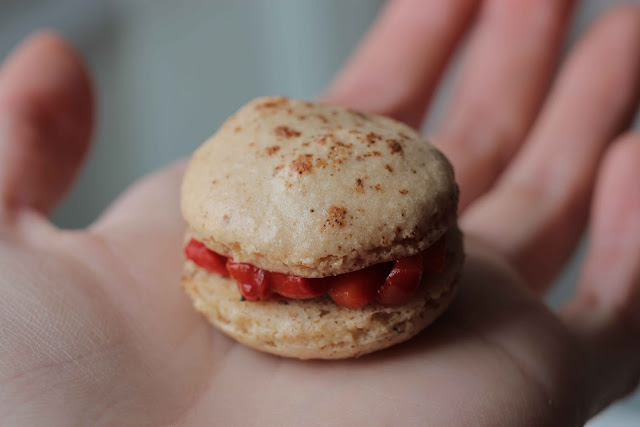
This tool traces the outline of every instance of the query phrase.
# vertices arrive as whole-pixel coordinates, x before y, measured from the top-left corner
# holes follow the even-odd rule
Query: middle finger
[[[436,136],[436,141],[455,166],[457,178],[461,188],[460,205],[462,210],[490,187],[524,138],[537,112],[551,78],[565,30],[573,1],[544,0],[539,1],[490,0],[484,5],[469,47],[469,54],[458,90],[443,123]]]

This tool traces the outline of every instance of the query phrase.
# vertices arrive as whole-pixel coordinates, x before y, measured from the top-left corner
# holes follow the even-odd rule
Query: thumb
[[[6,59],[0,71],[0,214],[12,209],[26,207],[45,213],[49,212],[69,187],[87,150],[92,126],[93,114],[91,86],[88,74],[79,57],[69,45],[57,35],[47,32],[40,32],[28,38]]]

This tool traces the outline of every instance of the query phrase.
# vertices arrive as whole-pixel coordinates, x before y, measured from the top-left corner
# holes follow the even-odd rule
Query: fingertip
[[[67,112],[61,108],[54,108],[48,104],[60,104],[73,110],[75,128],[82,127],[87,138],[93,121],[94,106],[93,87],[88,69],[80,54],[62,35],[52,30],[39,30],[26,38],[13,50],[3,63],[0,73],[0,111],[9,109],[18,110],[37,108],[43,103],[48,107],[47,113]]]
[[[21,69],[25,63],[32,65],[32,60],[40,60],[44,58],[55,61],[56,69],[62,68],[81,80],[89,89],[91,85],[88,71],[84,62],[80,54],[62,34],[53,30],[45,29],[41,29],[29,35],[15,47],[5,59],[3,66],[3,75],[14,71],[14,67]]]
[[[70,47],[68,42],[61,33],[51,29],[43,28],[45,29],[40,29],[29,35],[21,42],[15,50],[18,51],[22,51],[28,45],[31,49],[35,46],[42,46],[48,49],[54,49],[60,52],[71,55],[75,55],[75,51]]]

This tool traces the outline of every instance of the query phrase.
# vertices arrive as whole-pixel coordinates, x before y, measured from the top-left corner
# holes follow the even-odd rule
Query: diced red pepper
[[[236,263],[231,259],[218,254],[210,250],[202,243],[194,239],[190,240],[184,250],[188,259],[214,273],[232,277],[236,282],[243,297],[251,301],[266,300],[274,293],[288,298],[305,299],[317,297],[327,293],[338,304],[351,309],[360,308],[374,301],[386,306],[392,306],[406,303],[413,297],[420,284],[424,272],[440,272],[444,270],[446,253],[446,238],[443,236],[423,252],[414,256],[401,259],[391,263],[378,264],[358,271],[320,279],[312,279],[265,271],[250,264]]]
[[[329,281],[324,279],[314,279],[298,277],[280,273],[270,272],[268,275],[269,284],[273,292],[285,297],[297,299],[307,299],[317,297],[325,294],[328,290]]]
[[[413,256],[400,259],[395,262],[393,268],[386,278],[383,284],[378,288],[376,300],[382,305],[389,306],[401,305],[409,301],[415,294],[420,284],[423,274],[423,254],[420,253]]]
[[[268,285],[267,275],[265,271],[259,268],[249,264],[240,263],[236,263],[229,259],[226,266],[229,273],[236,282],[241,295],[246,299],[250,301],[255,301],[268,299],[271,295],[271,291]]]
[[[191,239],[186,246],[184,250],[186,257],[198,265],[212,272],[227,276],[229,275],[226,268],[227,258],[210,250],[202,243],[194,239]]]
[[[381,273],[381,269],[377,266],[372,266],[367,268],[360,270],[335,276],[330,278],[330,285],[329,294],[333,301],[342,306],[352,309],[358,309],[374,301],[378,288],[384,281],[385,276]]]

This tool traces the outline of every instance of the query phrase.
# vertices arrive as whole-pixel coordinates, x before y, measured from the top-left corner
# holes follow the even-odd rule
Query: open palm
[[[487,2],[479,15],[458,94],[435,139],[455,164],[461,188],[467,258],[459,298],[438,322],[409,343],[356,360],[303,362],[257,353],[222,336],[197,314],[180,288],[184,226],[177,207],[182,165],[175,165],[136,184],[85,231],[63,231],[52,226],[45,217],[70,184],[87,147],[91,126],[91,89],[83,67],[68,46],[53,34],[39,34],[27,40],[6,62],[0,73],[0,418],[8,424],[201,425],[365,425],[577,425],[637,385],[640,374],[640,227],[636,224],[640,215],[640,138],[631,134],[616,138],[636,104],[640,71],[640,11],[622,7],[601,18],[573,53],[546,100],[545,94],[569,9],[558,2],[532,2],[527,12],[519,2]],[[433,2],[429,9],[416,8],[406,1],[395,1],[388,6],[367,39],[326,97],[333,102],[389,114],[418,127],[443,65],[478,3],[474,1]],[[557,316],[538,299],[572,251],[587,222],[590,204],[590,249],[575,299]],[[437,32],[425,30],[437,16],[441,21]],[[517,33],[520,41],[507,37],[496,43],[497,34]]]

